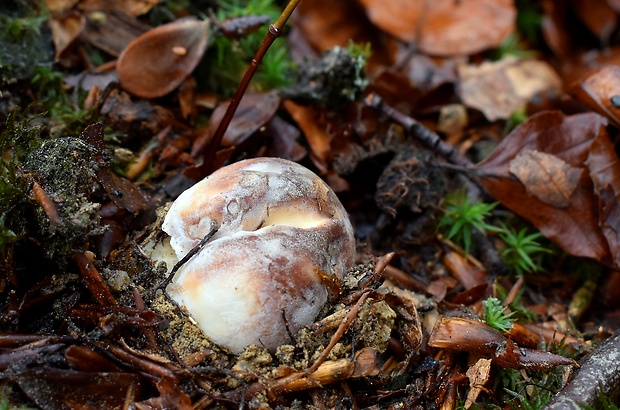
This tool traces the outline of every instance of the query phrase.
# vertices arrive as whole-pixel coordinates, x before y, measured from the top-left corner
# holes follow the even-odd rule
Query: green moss
[[[259,48],[268,31],[268,23],[244,38],[232,39],[221,36],[214,36],[213,41],[197,71],[197,76],[200,86],[224,96],[232,96],[256,52]],[[261,62],[250,87],[259,90],[267,90],[284,87],[289,84],[291,65],[290,57],[284,39],[278,39],[273,43]],[[236,1],[217,1],[219,8],[215,14],[219,21],[237,17],[265,15],[269,17],[270,21],[275,21],[279,16],[282,9],[272,0],[260,0]]]
[[[16,0],[7,0],[0,3],[0,84],[11,84],[21,80],[32,78],[37,67],[53,64],[54,50],[51,35],[45,24],[47,17],[39,10],[33,8],[29,2]]]
[[[21,167],[27,152],[40,144],[40,135],[42,131],[42,127],[36,124],[36,117],[32,117],[28,110],[21,112],[13,109],[8,115],[5,123],[0,134],[0,251],[3,255],[7,245],[20,239],[25,233],[26,228],[23,218],[25,205],[29,202],[28,195],[28,182]]]

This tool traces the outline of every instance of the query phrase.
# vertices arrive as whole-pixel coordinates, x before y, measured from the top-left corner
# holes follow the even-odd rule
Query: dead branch
[[[548,410],[583,409],[586,405],[595,408],[599,408],[599,393],[608,396],[620,387],[620,330],[613,335],[601,346],[579,361],[581,366],[577,371],[572,379],[560,392],[555,395],[543,409]]]

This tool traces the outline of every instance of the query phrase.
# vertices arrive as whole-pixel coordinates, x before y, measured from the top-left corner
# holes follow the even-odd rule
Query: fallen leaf
[[[331,150],[331,137],[327,131],[320,125],[319,117],[321,116],[321,111],[316,107],[298,105],[290,100],[285,100],[283,104],[285,108],[302,130],[305,135],[311,150],[311,158],[315,166],[319,169],[322,174],[326,173],[328,169],[328,164],[331,160],[332,153]]]
[[[360,44],[371,43],[373,51],[367,63],[367,72],[373,72],[393,64],[393,51],[386,41],[381,39],[378,32],[373,25],[369,23],[364,14],[354,2],[349,0],[335,2],[331,0],[314,0],[312,1],[302,1],[293,15],[292,20],[293,25],[300,30],[319,55],[336,46],[347,46],[350,40]],[[304,49],[296,44],[292,49],[293,54],[296,48]],[[302,59],[308,55],[301,55]]]
[[[576,15],[593,34],[596,35],[603,44],[608,44],[610,38],[618,23],[618,16],[614,10],[606,0],[573,0],[572,5]]]
[[[566,116],[556,111],[547,111],[535,115],[510,133],[487,159],[476,165],[481,181],[491,194],[505,206],[531,222],[546,236],[572,255],[594,258],[605,264],[612,264],[618,253],[618,247],[607,240],[601,228],[600,196],[606,185],[618,186],[620,164],[605,129],[607,122],[603,117],[592,113]],[[546,182],[552,186],[559,183],[563,187],[560,194],[549,195],[547,188],[531,195],[533,187],[528,187],[534,180],[529,174],[545,175],[554,172],[565,172],[568,182],[558,182],[558,175],[547,175]],[[537,171],[529,170],[517,171],[517,168],[525,167],[524,160],[532,162]],[[526,156],[514,163],[518,154],[529,152]],[[540,162],[541,157],[553,165],[545,165]],[[521,176],[522,180],[515,178],[513,171]],[[611,210],[614,206],[607,204],[604,208]],[[614,216],[608,223],[617,223]],[[549,156],[555,157],[550,162]],[[533,150],[539,153],[532,155]]]
[[[129,15],[136,16],[144,14],[151,10],[156,5],[161,1],[159,0],[80,0],[78,7],[84,11],[92,11],[115,10]]]
[[[227,147],[240,144],[266,124],[275,114],[280,105],[281,100],[277,92],[271,92],[269,93],[246,93],[241,100],[238,108],[222,140],[222,146]],[[225,102],[217,107],[214,111],[209,121],[209,132],[212,136],[218,127],[228,107],[229,102]]]
[[[615,266],[620,266],[620,204],[617,193],[608,185],[600,194],[601,203],[601,207],[600,211],[601,215],[601,224],[603,233],[612,252],[612,255],[614,259]]]
[[[117,58],[127,46],[138,37],[153,28],[134,17],[116,10],[107,12],[101,11],[86,14],[86,27],[81,38],[82,40]]]
[[[71,47],[82,33],[86,25],[84,17],[78,11],[69,11],[69,12],[53,17],[49,20],[49,24],[52,34],[52,38],[56,49],[55,58],[63,67],[71,67],[75,65],[78,59],[75,53],[70,52]]]
[[[510,162],[509,169],[523,184],[529,194],[534,196],[543,202],[561,208],[565,208],[570,206],[570,199],[577,186],[581,176],[582,170],[571,166],[559,158],[552,155],[534,150],[526,150],[521,152]]]
[[[571,43],[569,36],[569,32],[566,21],[566,3],[553,0],[543,0],[541,3],[544,14],[541,26],[543,36],[547,44],[556,55],[563,58],[570,56],[572,52]]]
[[[469,367],[466,373],[470,383],[470,389],[468,393],[464,407],[466,409],[470,408],[475,403],[485,384],[489,381],[491,366],[491,359],[480,358],[473,366]]]
[[[507,339],[505,343],[499,347],[492,360],[492,363],[503,368],[520,369],[548,370],[560,365],[571,366],[578,366],[574,360],[548,352],[518,347],[512,340]]]
[[[15,382],[34,403],[41,408],[50,409],[93,408],[120,408],[127,400],[139,395],[142,388],[142,382],[136,373],[97,372],[84,372],[67,369],[59,369],[48,367],[40,367],[21,372],[15,377]]]
[[[515,30],[516,9],[512,0],[438,0],[431,2],[419,0],[410,1],[402,0],[361,0],[369,19],[379,27],[395,37],[408,42],[417,40],[420,50],[429,54],[443,56],[468,55],[499,46],[509,34]]]
[[[595,111],[605,116],[609,119],[618,127],[620,127],[620,66],[616,65],[607,65],[592,72],[580,81],[574,84],[570,87],[569,92],[579,101]]]
[[[44,3],[48,10],[52,12],[58,12],[68,10],[78,3],[79,0],[44,0]]]
[[[209,21],[188,17],[158,27],[148,31],[131,42],[119,57],[117,65],[117,70],[121,86],[130,93],[142,98],[148,99],[160,97],[170,92],[177,87],[189,76],[201,59],[207,46],[209,37]],[[173,50],[177,47],[181,47],[186,50],[186,54],[181,55]]]
[[[559,93],[562,88],[562,81],[552,68],[546,62],[535,60],[520,60],[509,57],[495,62],[488,62],[478,65],[468,65],[462,64],[458,66],[458,72],[460,79],[459,94],[465,105],[480,110],[488,120],[507,119],[522,107],[534,97],[543,93]]]
[[[267,134],[272,135],[273,141],[267,154],[267,156],[272,156],[292,160],[297,162],[307,155],[306,149],[296,141],[299,139],[300,133],[299,129],[283,120],[278,116],[274,116],[267,124]]]
[[[458,253],[453,251],[450,251],[445,254],[443,258],[443,263],[445,264],[446,268],[463,286],[467,291],[482,284],[486,284],[488,280],[486,272],[481,268],[473,264],[469,260]]]
[[[376,25],[390,34],[405,41],[413,41],[416,37],[416,33],[418,29],[421,16],[425,10],[425,5],[423,1],[409,0],[390,0],[386,1],[368,0],[362,0],[361,2],[365,8],[368,18]]]

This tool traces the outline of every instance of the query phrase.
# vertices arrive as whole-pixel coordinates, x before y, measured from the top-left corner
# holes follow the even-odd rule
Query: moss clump
[[[340,47],[336,47],[325,52],[319,60],[307,63],[300,68],[296,76],[295,85],[283,90],[283,96],[299,102],[316,105],[327,108],[337,108],[358,100],[361,96],[368,82],[365,76],[366,57],[362,54]]]
[[[29,201],[28,196],[28,185],[27,180],[22,170],[22,163],[27,152],[37,146],[41,139],[42,127],[35,124],[28,111],[22,112],[14,110],[9,113],[0,133],[0,253],[5,254],[6,246],[19,240],[26,232],[25,213],[28,208]]]
[[[23,167],[33,175],[57,208],[61,220],[60,224],[51,222],[41,206],[36,207],[36,230],[39,238],[44,239],[45,252],[48,257],[67,255],[84,246],[91,236],[101,234],[104,228],[100,226],[99,204],[91,201],[91,197],[97,188],[97,170],[105,166],[104,162],[95,160],[99,154],[97,149],[78,138],[64,137],[45,141],[41,146],[29,152]]]
[[[49,30],[45,24],[47,17],[33,7],[29,2],[17,0],[4,0],[0,5],[0,83],[9,84],[28,79],[33,76],[37,67],[52,65],[54,56],[54,49]]]

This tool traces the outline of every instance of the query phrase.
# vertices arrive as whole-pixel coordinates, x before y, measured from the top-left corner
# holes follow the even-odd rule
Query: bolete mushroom
[[[210,231],[214,222],[219,230],[200,251],[181,267],[166,289],[169,296],[187,312],[210,340],[238,354],[248,345],[255,344],[272,350],[290,341],[290,335],[313,322],[320,310],[339,285],[347,269],[352,265],[355,251],[353,231],[346,211],[333,191],[316,174],[296,163],[278,158],[257,158],[239,162],[222,168],[181,194],[169,209],[162,228],[170,237],[170,244],[179,260],[188,254]]]

